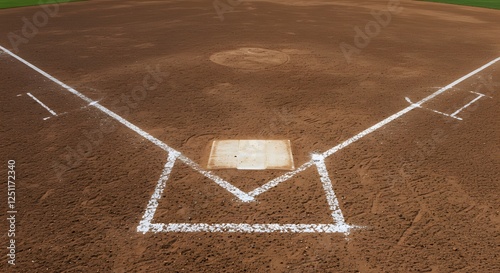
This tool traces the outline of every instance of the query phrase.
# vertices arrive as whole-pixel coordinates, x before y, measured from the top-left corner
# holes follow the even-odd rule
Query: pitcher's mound
[[[289,60],[289,56],[287,54],[277,51],[260,48],[240,48],[240,49],[225,51],[216,53],[210,56],[210,60],[218,64],[235,68],[250,69],[254,70],[263,69],[280,65],[285,63]]]

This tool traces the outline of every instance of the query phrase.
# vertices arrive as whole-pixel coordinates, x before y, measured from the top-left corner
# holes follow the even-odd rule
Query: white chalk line
[[[149,134],[98,103],[94,101],[67,85],[61,82],[47,73],[28,62],[1,46],[0,47],[3,51],[41,74],[93,106],[105,113],[148,140],[171,154],[177,154],[176,158],[183,158],[182,161],[218,184],[233,194],[241,200],[245,202],[251,201],[256,196],[272,188],[289,179],[313,165],[313,159],[305,163],[295,171],[288,172],[277,178],[270,181],[262,186],[257,188],[251,192],[253,194],[246,194],[226,181],[208,171],[203,170],[198,164],[184,156],[179,152]],[[379,129],[387,124],[435,97],[458,84],[468,78],[497,62],[500,58],[496,59],[488,63],[444,87],[415,104],[413,104],[356,135],[334,147],[319,155],[315,158],[322,157],[324,159],[369,134]],[[148,219],[151,220],[154,215],[145,215],[143,224],[146,225]],[[152,224],[149,220],[149,227],[166,226],[163,224]],[[162,174],[156,188],[168,179],[162,179]],[[268,225],[279,227],[279,224],[270,224]],[[166,166],[163,173],[167,170],[172,170]],[[322,182],[331,180],[326,180],[322,176]],[[207,224],[198,224],[204,226],[211,226]],[[289,226],[298,226],[291,223]],[[229,189],[224,187],[232,185]],[[233,224],[236,225],[247,225],[245,224]],[[256,225],[260,227],[267,225]],[[172,225],[182,225],[180,224],[169,224]],[[164,191],[160,187],[159,191]],[[215,182],[214,178],[219,180]],[[154,212],[152,209],[148,212]],[[159,200],[155,199],[156,203]],[[168,225],[165,227],[172,227]]]
[[[419,108],[423,109],[439,114],[452,118],[459,120],[463,120],[461,118],[453,116],[449,114],[432,109],[424,107],[420,105],[418,105],[414,103],[407,97],[405,99],[411,104],[417,106]]]
[[[286,172],[286,173],[276,178],[271,180],[265,184],[259,187],[248,193],[251,196],[255,197],[267,191],[272,188],[289,179],[293,177],[297,174],[307,169],[313,165],[313,161],[308,161],[295,170],[293,171]]]
[[[369,134],[381,128],[387,124],[399,118],[410,111],[416,108],[423,108],[422,104],[426,102],[456,85],[473,75],[479,72],[489,66],[483,66],[481,70],[477,69],[470,73],[449,85],[446,86],[416,103],[412,103],[407,97],[406,99],[411,105],[374,125],[334,147],[321,154],[316,154],[312,156],[311,160],[307,162],[294,171],[288,172],[281,176],[268,182],[262,186],[255,189],[248,194],[254,197],[265,192],[314,165],[316,165],[326,195],[327,201],[332,212],[332,217],[337,226],[345,225],[349,227],[345,229],[349,231],[352,227],[346,224],[340,208],[338,200],[333,190],[332,185],[324,160],[331,155],[339,151]],[[225,224],[221,226],[206,224],[196,225],[186,223],[182,224],[171,224],[167,225],[161,224],[156,228],[152,228],[151,231],[156,232],[192,232],[198,230],[208,231],[217,230],[217,231],[228,230],[222,227],[230,226],[230,230],[235,230],[234,226],[239,224]],[[257,232],[251,225],[244,228],[245,232]],[[461,119],[460,118],[442,113],[440,113],[457,119]],[[273,232],[277,229],[268,229],[268,232]],[[495,62],[490,62],[490,65],[499,60],[500,58],[496,58]],[[144,229],[138,230],[137,230],[145,233]],[[471,104],[473,101],[467,105],[464,108]],[[259,225],[257,229],[262,228]]]
[[[420,108],[422,104],[430,100],[455,86],[463,81],[485,69],[500,60],[500,57],[499,57],[464,76],[446,86],[441,88],[435,92],[416,103],[409,106],[374,125],[354,136],[326,151],[321,155],[326,158],[339,151],[369,134],[381,128],[391,122],[399,118],[405,114],[416,108]],[[305,163],[295,171],[289,172],[282,175],[283,179],[276,179],[272,180],[249,193],[254,197],[276,186],[292,177],[298,173],[305,170],[313,164],[312,159]],[[294,174],[290,176],[291,172]]]
[[[39,104],[54,116],[57,116],[57,113],[51,109],[46,105],[38,99],[35,96],[28,92],[29,93],[25,93],[29,96],[36,102]],[[45,120],[49,118],[51,117],[49,117],[47,118],[42,119]]]
[[[477,69],[462,77],[453,82],[437,91],[429,96],[418,102],[420,105],[432,99],[438,95],[452,88],[456,85],[485,69],[500,60],[500,56]]]
[[[478,97],[477,97],[462,107],[451,114],[449,114],[436,110],[424,107],[417,103],[413,103],[408,97],[405,97],[406,101],[410,103],[412,105],[414,105],[422,109],[428,110],[433,112],[439,114],[452,118],[459,120],[463,120],[462,118],[455,116],[459,113],[465,109],[478,100],[483,97],[486,97],[491,98],[491,97],[484,94],[479,93],[477,92],[471,91],[469,92],[478,95]]]
[[[105,107],[96,101],[94,101],[71,87],[63,83],[54,77],[18,56],[0,45],[0,47],[3,51],[47,78],[57,84],[86,102],[89,106],[93,106],[135,132],[162,149],[170,153],[181,153],[141,129]],[[187,160],[183,155],[182,161],[191,166],[197,166],[199,167],[194,169],[211,179],[222,187],[230,185],[221,178],[211,173],[211,172],[202,170],[196,163],[191,164],[192,160]],[[252,201],[254,198],[246,194],[232,185],[230,187],[225,189],[234,194],[238,198],[244,202]]]
[[[451,116],[456,117],[456,115],[465,109],[478,100],[483,97],[485,96],[481,94],[479,94],[478,97],[475,98],[465,105],[453,113],[452,112]]]
[[[152,223],[155,211],[158,204],[158,200],[161,196],[165,188],[165,183],[168,178],[165,174],[170,172],[175,160],[169,159],[170,164],[167,163],[146,211],[136,231],[144,233],[151,232],[155,233],[160,232],[231,232],[254,233],[269,233],[273,232],[292,233],[309,233],[313,232],[332,233],[343,233],[346,237],[352,229],[362,228],[358,226],[346,224],[340,208],[338,200],[333,190],[333,187],[326,168],[323,157],[319,154],[319,158],[313,157],[315,159],[314,163],[317,167],[318,173],[320,176],[324,191],[334,224],[256,224],[234,223],[206,224],[208,223],[171,223],[167,224],[161,223]],[[181,159],[182,155],[178,157]]]
[[[182,162],[189,166],[193,169],[197,171],[201,174],[210,179],[220,186],[239,198],[242,202],[249,202],[254,201],[254,197],[242,191],[238,188],[218,176],[215,175],[209,171],[204,170],[196,163],[192,160],[183,155],[180,155],[179,158]]]
[[[250,233],[269,233],[273,232],[288,233],[341,233],[345,235],[349,234],[351,230],[357,228],[352,226],[335,224],[261,224],[231,223],[212,224],[200,223],[185,223],[163,224],[151,224],[151,232],[157,233],[158,232],[227,232]]]
[[[484,94],[473,91],[471,91],[469,92],[475,94],[489,98],[493,98],[492,97]]]
[[[332,214],[331,215],[335,223],[339,225],[345,225],[345,220],[341,211],[339,203],[335,193],[333,189],[332,182],[330,178],[324,161],[324,157],[321,155],[313,155],[312,158],[315,163],[319,175],[325,192],[326,198],[330,208]]]
[[[170,175],[172,169],[176,161],[180,154],[176,152],[169,152],[168,159],[161,174],[154,192],[151,197],[149,201],[142,219],[139,224],[137,228],[137,232],[146,232],[150,229],[150,224],[154,216],[159,203],[158,202],[162,195],[168,179]]]

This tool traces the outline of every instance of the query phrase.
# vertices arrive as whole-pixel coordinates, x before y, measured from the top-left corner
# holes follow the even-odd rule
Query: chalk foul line
[[[346,234],[352,229],[358,227],[345,224],[343,216],[329,178],[324,161],[328,157],[406,114],[416,108],[421,108],[422,104],[432,99],[497,62],[500,58],[495,59],[435,92],[416,103],[412,103],[407,107],[321,154],[313,155],[312,159],[295,170],[286,173],[272,180],[248,193],[242,191],[230,183],[217,176],[211,172],[203,170],[199,165],[179,152],[95,101],[91,99],[3,47],[0,46],[1,50],[47,78],[102,112],[132,130],[160,148],[168,152],[168,158],[152,197],[149,202],[144,215],[136,231],[145,233],[149,231],[156,232],[198,232],[202,231],[209,232],[340,232]],[[275,187],[314,165],[317,167],[332,215],[335,224],[241,224],[191,224],[187,223],[171,224],[156,224],[152,223],[158,203],[172,169],[177,159],[211,180],[244,202],[253,201],[255,197]]]
[[[331,182],[324,160],[328,157],[393,121],[401,117],[415,108],[423,108],[421,105],[427,102],[488,67],[500,60],[499,57],[446,86],[440,89],[416,103],[411,102],[409,106],[394,114],[321,154],[313,154],[311,160],[305,163],[295,170],[286,173],[272,180],[248,193],[250,196],[255,197],[271,189],[288,180],[297,174],[313,166],[316,166],[324,189],[327,201],[331,211],[334,224],[330,225],[321,224],[317,225],[313,224],[266,224],[226,223],[222,224],[176,223],[165,224],[161,223],[149,223],[149,231],[154,232],[243,232],[247,233],[258,232],[297,232],[301,233],[312,232],[323,232],[327,233],[336,232],[343,233],[347,236],[351,230],[361,227],[346,224]],[[147,233],[144,226],[139,232]]]
[[[0,49],[9,55],[32,69],[81,99],[86,102],[89,106],[94,107],[135,132],[158,147],[170,153],[177,153],[181,155],[181,153],[138,127],[102,105],[98,102],[93,100],[71,87],[60,81],[46,72],[18,56],[2,46],[0,46]],[[199,172],[233,194],[239,199],[244,202],[249,202],[254,200],[254,198],[240,190],[238,188],[209,171],[204,170],[191,160],[184,156],[180,156],[180,160],[184,162],[198,172]]]
[[[407,107],[383,120],[352,137],[326,151],[321,155],[326,158],[343,149],[371,133],[381,128],[391,122],[401,117],[415,108],[421,108],[423,104],[457,85],[465,80],[478,73],[500,60],[500,57],[491,61],[486,64],[440,89],[416,103],[412,103]],[[278,178],[270,181],[254,190],[249,194],[255,197],[260,194],[274,187],[287,180],[298,173],[310,167],[313,164],[312,159],[305,163],[296,170],[284,174]]]

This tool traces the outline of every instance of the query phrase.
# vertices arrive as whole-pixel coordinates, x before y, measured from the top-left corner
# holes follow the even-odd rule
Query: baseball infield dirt
[[[0,49],[0,123],[2,167],[4,171],[3,196],[15,191],[15,202],[2,198],[2,220],[14,216],[15,221],[3,220],[0,244],[4,250],[0,272],[500,272],[500,109],[500,61],[490,64],[439,95],[324,159],[327,171],[345,223],[355,228],[347,232],[154,232],[138,232],[138,227],[166,164],[168,153],[96,107],[97,102],[205,169],[213,139],[290,139],[296,168],[310,161],[312,153],[323,153],[463,77],[500,56],[500,11],[478,8],[412,1],[200,1],[121,1],[99,0],[66,4],[0,10],[0,45],[61,81],[57,83]],[[334,224],[330,203],[317,168],[308,168],[246,203],[186,164],[175,163],[154,213],[154,223],[220,224]],[[214,174],[247,194],[288,171],[213,170]],[[7,187],[9,166],[15,169],[15,187]],[[69,92],[64,83],[92,100],[93,104]],[[14,204],[15,212],[6,205]]]

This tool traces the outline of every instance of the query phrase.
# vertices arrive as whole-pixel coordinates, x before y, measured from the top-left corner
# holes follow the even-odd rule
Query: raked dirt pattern
[[[320,173],[326,170],[346,224],[361,227],[345,233],[141,232],[137,230],[169,157],[167,152],[123,124],[0,49],[0,154],[6,174],[8,160],[16,160],[16,266],[7,264],[8,222],[2,223],[1,242],[4,249],[0,272],[495,272],[500,271],[500,122],[498,109],[500,96],[500,61],[492,64],[437,96],[328,157],[323,161],[255,197],[255,202],[244,202],[187,164],[174,164],[154,215],[154,223],[221,224],[335,224]],[[121,1],[98,0],[59,5],[51,8],[31,7],[0,11],[0,45],[177,151],[205,169],[213,139],[290,139],[296,168],[311,161],[311,154],[324,152],[419,101],[500,56],[500,11],[413,1],[231,1],[232,12],[218,14],[211,1]],[[288,171],[211,170],[214,174],[247,194]],[[47,13],[47,22],[31,28],[25,26],[40,11]],[[6,218],[7,207],[4,203],[0,216]]]

